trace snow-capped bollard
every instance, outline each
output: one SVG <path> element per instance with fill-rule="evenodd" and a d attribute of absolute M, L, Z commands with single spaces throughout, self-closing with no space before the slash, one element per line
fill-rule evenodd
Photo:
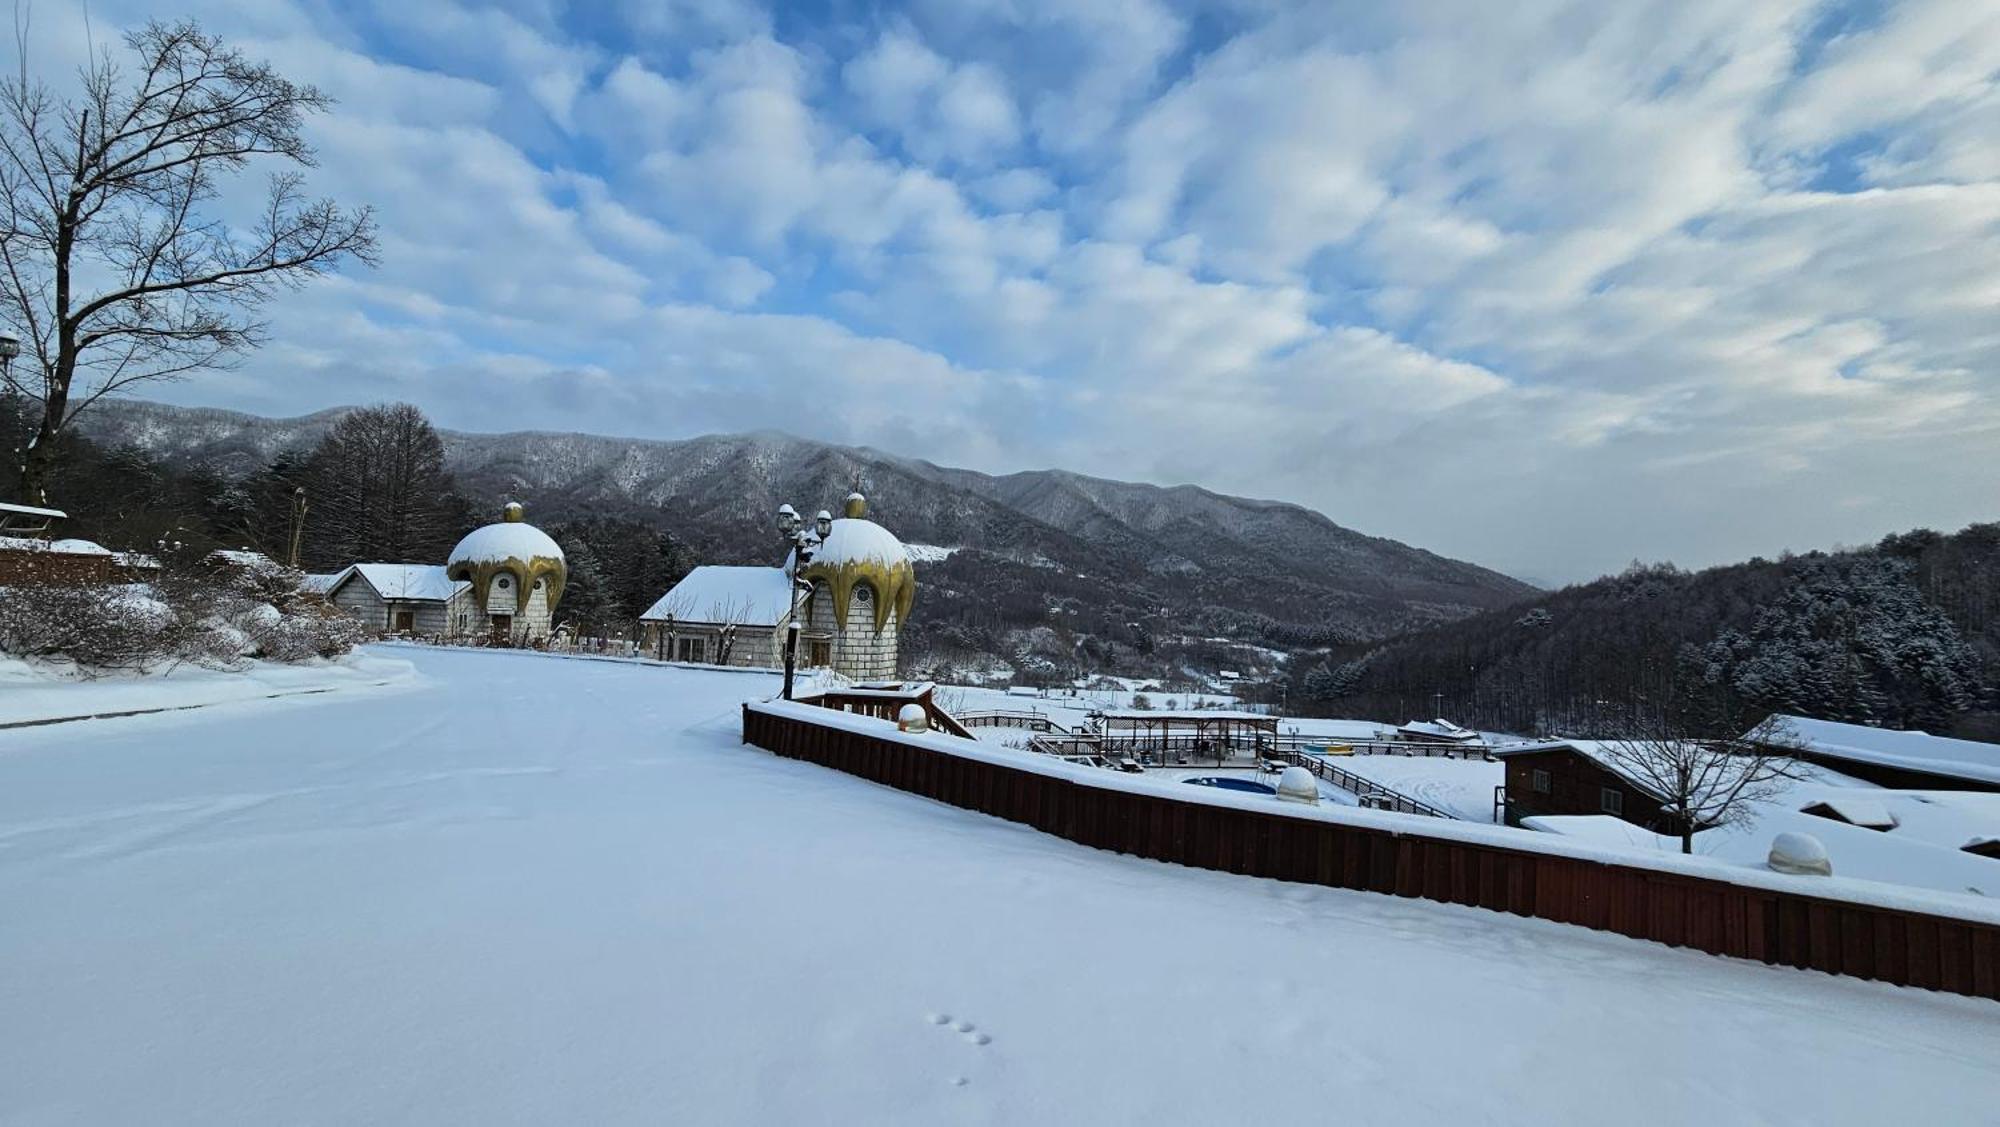
<path fill-rule="evenodd" d="M 1302 766 L 1294 765 L 1286 768 L 1281 775 L 1277 787 L 1277 796 L 1280 800 L 1317 804 L 1320 796 L 1312 773 Z"/>
<path fill-rule="evenodd" d="M 929 729 L 928 715 L 921 705 L 914 703 L 909 703 L 902 706 L 898 713 L 898 729 L 905 732 L 923 732 Z"/>
<path fill-rule="evenodd" d="M 1793 874 L 1831 876 L 1832 872 L 1830 858 L 1822 842 L 1812 835 L 1795 832 L 1783 832 L 1774 837 L 1768 858 L 1768 866 L 1775 871 Z"/>

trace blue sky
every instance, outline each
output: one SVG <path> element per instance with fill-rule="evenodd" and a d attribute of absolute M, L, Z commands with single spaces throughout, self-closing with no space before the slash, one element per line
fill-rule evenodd
<path fill-rule="evenodd" d="M 242 367 L 155 391 L 161 398 L 287 414 L 348 402 L 408 399 L 454 428 L 577 429 L 650 438 L 769 427 L 995 471 L 1049 466 L 1299 501 L 1357 528 L 1550 581 L 1587 577 L 1639 557 L 1703 564 L 2000 517 L 2000 8 L 1956 0 L 1909 3 L 1172 4 L 1156 0 L 963 0 L 770 7 L 740 0 L 588 5 L 276 2 L 92 6 L 97 42 L 137 19 L 188 15 L 341 101 L 311 127 L 323 159 L 312 186 L 381 214 L 383 265 L 329 279 L 272 307 L 272 344 Z M 35 68 L 58 78 L 85 49 L 82 7 L 47 2 L 34 8 Z"/>

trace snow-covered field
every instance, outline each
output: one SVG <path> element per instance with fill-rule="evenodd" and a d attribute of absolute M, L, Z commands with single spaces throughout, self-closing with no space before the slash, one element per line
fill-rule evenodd
<path fill-rule="evenodd" d="M 240 671 L 220 671 L 189 664 L 148 674 L 120 673 L 81 678 L 69 667 L 0 656 L 0 726 L 158 709 L 179 709 L 278 696 L 345 690 L 367 690 L 410 681 L 414 675 L 410 663 L 376 653 L 358 652 L 336 660 L 289 663 L 252 660 Z"/>
<path fill-rule="evenodd" d="M 1096 851 L 739 745 L 737 700 L 775 690 L 775 678 L 500 653 L 397 649 L 422 677 L 400 688 L 226 704 L 184 713 L 0 731 L 0 1123 L 180 1124 L 1562 1122 L 1986 1123 L 2000 1104 L 2000 1009 L 1994 1003 L 1755 965 L 1476 910 L 1201 872 Z"/>
<path fill-rule="evenodd" d="M 1371 754 L 1343 756 L 1330 759 L 1335 765 L 1402 794 L 1414 798 L 1469 821 L 1490 823 L 1494 821 L 1494 790 L 1505 783 L 1504 767 L 1497 762 L 1449 758 Z"/>

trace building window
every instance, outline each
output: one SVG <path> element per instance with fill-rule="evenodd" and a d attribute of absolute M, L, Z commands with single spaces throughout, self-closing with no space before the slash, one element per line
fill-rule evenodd
<path fill-rule="evenodd" d="M 1623 796 L 1622 791 L 1615 788 L 1603 787 L 1600 791 L 1600 804 L 1602 812 L 1614 815 L 1622 815 L 1623 809 Z"/>
<path fill-rule="evenodd" d="M 706 659 L 706 639 L 699 637 L 682 637 L 677 640 L 677 657 L 680 662 L 703 663 Z"/>
<path fill-rule="evenodd" d="M 1549 771 L 1542 769 L 1533 769 L 1531 773 L 1531 783 L 1532 789 L 1535 793 L 1547 795 L 1552 793 L 1552 778 Z"/>
<path fill-rule="evenodd" d="M 806 664 L 810 667 L 824 667 L 831 665 L 831 641 L 824 639 L 808 640 Z"/>

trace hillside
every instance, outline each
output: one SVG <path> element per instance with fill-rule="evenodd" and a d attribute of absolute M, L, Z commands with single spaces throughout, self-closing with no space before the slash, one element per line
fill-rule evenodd
<path fill-rule="evenodd" d="M 995 661 L 1050 672 L 1172 673 L 1175 665 L 1159 649 L 1182 638 L 1214 638 L 1270 646 L 1381 639 L 1415 627 L 1453 621 L 1533 595 L 1534 588 L 1496 572 L 1348 529 L 1297 505 L 1224 496 L 1191 486 L 1158 487 L 1048 470 L 997 476 L 771 432 L 661 442 L 564 433 L 473 434 L 446 431 L 447 464 L 480 513 L 504 498 L 520 498 L 545 525 L 594 516 L 636 519 L 681 540 L 691 562 L 763 562 L 776 550 L 769 518 L 779 504 L 833 508 L 858 479 L 870 498 L 871 512 L 908 542 L 948 549 L 923 566 L 924 591 L 911 640 L 918 655 L 970 667 L 991 667 Z M 106 404 L 83 422 L 94 443 L 233 478 L 254 474 L 281 455 L 306 449 L 340 417 L 337 410 L 287 420 L 131 401 Z M 1255 652 L 1209 658 L 1248 665 Z"/>
<path fill-rule="evenodd" d="M 1981 524 L 1950 535 L 1923 530 L 1889 537 L 1871 548 L 1748 562 L 1691 573 L 1665 565 L 1642 567 L 1380 645 L 1347 646 L 1326 664 L 1300 673 L 1295 690 L 1321 711 L 1343 715 L 1429 715 L 1436 711 L 1483 728 L 1583 736 L 1613 732 L 1666 713 L 1707 731 L 1739 730 L 1769 711 L 2000 740 L 2000 538 L 2000 524 Z"/>

